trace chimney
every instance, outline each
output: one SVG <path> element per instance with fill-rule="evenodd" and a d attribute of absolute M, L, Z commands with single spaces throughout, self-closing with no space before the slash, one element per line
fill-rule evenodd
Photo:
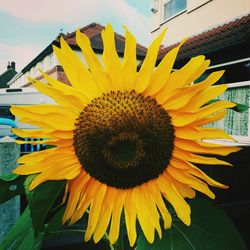
<path fill-rule="evenodd" d="M 14 71 L 15 69 L 15 62 L 13 60 L 11 63 L 11 67 Z"/>
<path fill-rule="evenodd" d="M 10 62 L 8 62 L 7 69 L 8 71 L 11 67 Z"/>

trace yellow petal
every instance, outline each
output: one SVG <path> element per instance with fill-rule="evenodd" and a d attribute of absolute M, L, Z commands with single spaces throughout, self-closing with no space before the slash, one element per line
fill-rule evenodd
<path fill-rule="evenodd" d="M 190 207 L 177 190 L 172 181 L 170 176 L 166 173 L 161 175 L 157 178 L 158 185 L 165 198 L 167 199 L 174 208 L 178 217 L 187 225 L 190 225 L 191 222 L 190 215 L 191 212 Z"/>
<path fill-rule="evenodd" d="M 51 112 L 47 108 L 46 110 L 47 105 L 46 105 L 44 110 L 43 110 L 41 105 L 38 105 L 38 107 L 34 106 L 30 107 L 23 106 L 25 107 L 19 106 L 12 106 L 10 110 L 14 114 L 20 117 L 21 117 L 20 121 L 25 121 L 29 122 L 34 125 L 40 126 L 46 129 L 46 128 L 50 128 L 58 130 L 65 130 L 67 131 L 74 130 L 75 126 L 74 124 L 76 119 L 78 115 L 70 112 L 66 110 L 59 106 L 56 110 L 58 111 L 56 111 L 52 109 Z M 43 113 L 44 111 L 44 115 L 40 115 Z M 67 117 L 67 119 L 64 118 Z M 40 110 L 40 114 L 39 113 Z"/>
<path fill-rule="evenodd" d="M 61 50 L 55 46 L 53 46 L 53 50 L 60 62 L 63 68 L 66 75 L 73 87 L 77 89 L 80 92 L 84 94 L 87 98 L 92 99 L 101 95 L 101 91 L 96 84 L 89 71 L 83 64 L 77 56 L 71 49 L 62 37 L 61 36 L 60 42 L 61 46 Z"/>
<path fill-rule="evenodd" d="M 81 168 L 78 163 L 75 165 L 70 165 L 70 166 L 66 168 L 66 167 L 59 171 L 59 169 L 54 169 L 56 170 L 51 171 L 51 169 L 43 172 L 36 177 L 35 177 L 30 186 L 29 189 L 32 190 L 42 183 L 49 180 L 58 180 L 73 179 L 81 172 Z"/>
<path fill-rule="evenodd" d="M 127 189 L 127 196 L 125 202 L 124 208 L 125 218 L 126 225 L 128 238 L 130 243 L 131 248 L 135 243 L 137 235 L 136 230 L 136 211 L 134 206 L 135 202 L 134 194 L 133 189 L 129 189 L 128 191 Z"/>
<path fill-rule="evenodd" d="M 167 229 L 171 227 L 172 219 L 172 218 L 169 212 L 166 207 L 159 189 L 157 185 L 157 181 L 155 180 L 153 180 L 153 181 L 145 183 L 145 188 L 147 192 L 147 193 L 151 198 L 151 202 L 153 202 L 154 201 L 158 208 L 162 216 L 164 223 L 164 228 Z"/>
<path fill-rule="evenodd" d="M 71 224 L 75 224 L 79 219 L 81 219 L 84 214 L 91 204 L 94 198 L 100 187 L 100 183 L 95 180 L 92 178 L 90 178 L 87 183 L 83 190 L 81 192 L 80 198 L 78 203 L 77 208 L 74 212 L 71 218 L 69 223 Z"/>
<path fill-rule="evenodd" d="M 135 80 L 137 67 L 136 56 L 136 40 L 132 33 L 130 32 L 129 31 L 125 25 L 124 27 L 126 31 L 125 36 L 125 45 L 124 58 L 122 63 L 122 67 L 124 78 L 125 90 L 131 90 L 134 88 L 134 84 Z"/>
<path fill-rule="evenodd" d="M 177 55 L 181 46 L 186 42 L 187 38 L 186 38 L 176 47 L 167 53 L 165 57 L 162 59 L 160 63 L 157 67 L 153 73 L 151 78 L 149 84 L 143 93 L 146 95 L 148 95 L 152 96 L 160 90 L 161 90 L 170 74 L 175 61 Z"/>
<path fill-rule="evenodd" d="M 72 139 L 73 137 L 73 131 L 61 131 L 50 129 L 12 129 L 12 132 L 18 136 L 25 138 L 55 138 L 68 139 Z"/>
<path fill-rule="evenodd" d="M 214 98 L 218 97 L 221 94 L 229 87 L 225 84 L 220 84 L 222 85 L 214 86 L 210 87 L 196 95 L 192 100 L 192 103 L 188 104 L 188 105 L 187 109 L 191 110 L 195 110 L 194 111 L 198 109 L 202 106 L 206 104 L 206 103 Z"/>
<path fill-rule="evenodd" d="M 205 194 L 212 199 L 216 198 L 215 197 L 214 193 L 211 191 L 207 185 L 207 184 L 196 178 L 191 175 L 186 174 L 184 171 L 181 171 L 169 165 L 167 169 L 167 171 L 172 177 L 181 182 L 187 185 L 188 185 L 194 189 L 201 192 Z"/>
<path fill-rule="evenodd" d="M 178 191 L 182 196 L 184 198 L 191 198 L 191 199 L 195 197 L 196 195 L 195 191 L 189 186 L 178 181 L 179 180 L 173 179 L 172 180 L 172 181 L 174 185 Z"/>
<path fill-rule="evenodd" d="M 186 65 L 179 70 L 174 71 L 167 80 L 167 81 L 162 89 L 155 96 L 156 100 L 161 104 L 165 103 L 169 98 L 170 97 L 172 97 L 173 93 L 174 90 L 185 86 L 186 84 L 187 79 L 203 64 L 205 57 L 203 56 L 198 56 L 193 58 L 186 64 Z"/>
<path fill-rule="evenodd" d="M 99 242 L 105 233 L 109 224 L 111 216 L 111 214 L 115 201 L 116 203 L 115 197 L 117 190 L 117 189 L 110 187 L 108 187 L 105 195 L 101 210 L 100 215 L 101 215 L 99 219 L 94 233 L 94 237 L 93 238 L 95 243 Z"/>
<path fill-rule="evenodd" d="M 162 104 L 165 109 L 167 110 L 171 110 L 182 109 L 185 105 L 189 103 L 193 103 L 193 99 L 197 94 L 203 90 L 207 90 L 207 88 L 213 84 L 223 75 L 224 71 L 217 71 L 219 72 L 214 72 L 209 75 L 205 80 L 199 83 L 188 86 L 181 88 L 176 89 L 174 90 L 172 95 L 169 99 L 165 100 L 165 104 Z M 188 104 L 186 110 L 184 107 L 183 111 L 185 112 L 185 111 L 189 112 Z"/>
<path fill-rule="evenodd" d="M 18 159 L 18 163 L 24 163 L 24 164 L 17 167 L 14 171 L 14 172 L 18 174 L 25 175 L 37 173 L 49 170 L 49 168 L 52 172 L 54 170 L 59 171 L 67 168 L 71 166 L 72 165 L 76 166 L 80 164 L 79 163 L 74 153 L 63 149 L 64 148 L 56 148 L 54 151 L 46 150 L 41 151 L 22 156 Z M 44 165 L 44 162 L 46 158 L 46 165 Z"/>
<path fill-rule="evenodd" d="M 78 29 L 76 33 L 76 39 L 77 43 L 81 49 L 87 62 L 90 69 L 90 73 L 91 73 L 93 78 L 98 86 L 102 91 L 104 93 L 106 93 L 112 90 L 112 81 L 110 77 L 104 71 L 102 64 L 101 64 L 92 48 L 88 37 Z"/>
<path fill-rule="evenodd" d="M 144 202 L 148 205 L 150 213 L 150 220 L 149 220 L 152 225 L 157 231 L 160 239 L 162 238 L 162 234 L 161 227 L 159 222 L 160 220 L 160 216 L 157 207 L 156 197 L 153 196 L 147 191 L 149 187 L 148 186 L 148 181 L 146 184 L 145 182 L 141 188 L 142 193 L 143 191 L 144 198 Z"/>
<path fill-rule="evenodd" d="M 193 154 L 177 148 L 175 148 L 173 153 L 173 157 L 180 159 L 185 159 L 185 160 L 190 162 L 202 164 L 215 165 L 224 165 L 231 166 L 231 164 L 229 163 L 215 158 L 205 157 L 199 155 Z"/>
<path fill-rule="evenodd" d="M 233 152 L 236 152 L 240 150 L 240 148 L 231 146 L 225 146 L 217 144 L 213 144 L 204 142 L 191 141 L 178 138 L 176 138 L 174 143 L 176 147 L 177 147 L 186 151 L 203 154 L 212 154 L 221 155 L 225 156 Z"/>
<path fill-rule="evenodd" d="M 113 29 L 111 25 L 109 24 L 108 23 L 105 29 L 106 30 L 102 30 L 102 36 L 104 48 L 103 53 L 103 60 L 106 66 L 106 71 L 109 75 L 112 80 L 112 90 L 116 91 L 119 90 L 123 90 L 124 84 L 124 82 L 123 73 L 121 69 L 121 65 L 119 57 L 116 51 L 115 42 L 115 38 Z"/>
<path fill-rule="evenodd" d="M 81 33 L 80 29 L 77 29 L 76 34 L 76 39 L 77 43 L 81 49 L 88 64 L 88 65 L 92 71 L 93 68 L 102 68 L 102 66 L 95 53 L 92 48 L 89 38 L 83 33 Z"/>
<path fill-rule="evenodd" d="M 90 209 L 87 228 L 85 235 L 85 241 L 87 241 L 90 239 L 94 232 L 98 221 L 100 218 L 100 214 L 103 202 L 107 188 L 107 185 L 105 184 L 100 184 L 99 190 L 97 194 L 93 198 L 92 205 L 91 203 Z"/>
<path fill-rule="evenodd" d="M 70 98 L 74 97 L 75 101 L 76 99 L 79 106 L 80 103 L 80 107 L 82 107 L 86 105 L 90 102 L 90 100 L 87 96 L 80 92 L 76 89 L 71 86 L 68 86 L 68 85 L 53 78 L 47 74 L 40 70 L 40 72 L 43 76 L 50 86 L 59 91 Z"/>
<path fill-rule="evenodd" d="M 59 104 L 63 105 L 61 106 L 66 106 L 74 108 L 80 110 L 81 112 L 83 107 L 84 107 L 82 99 L 80 100 L 75 94 L 71 93 L 65 93 L 58 89 L 33 79 L 30 79 L 32 83 L 33 86 L 38 90 L 44 94 L 51 97 L 52 98 Z"/>
<path fill-rule="evenodd" d="M 118 189 L 116 193 L 115 202 L 113 207 L 111 224 L 110 226 L 109 239 L 112 245 L 113 244 L 117 241 L 117 240 L 119 236 L 120 226 L 120 222 L 122 210 L 124 205 L 127 194 L 127 191 Z"/>
<path fill-rule="evenodd" d="M 223 131 L 223 130 L 212 128 L 207 128 L 191 127 L 187 126 L 185 127 L 175 127 L 175 136 L 179 138 L 191 140 L 213 139 L 225 139 L 235 141 L 235 139 L 230 136 Z"/>
<path fill-rule="evenodd" d="M 218 188 L 222 188 L 225 189 L 229 187 L 221 183 L 216 181 L 211 178 L 206 174 L 198 168 L 192 164 L 190 163 L 186 163 L 191 165 L 190 169 L 187 170 L 187 172 L 195 176 L 196 177 L 200 178 L 200 179 L 205 181 L 206 182 L 210 185 Z"/>
<path fill-rule="evenodd" d="M 63 217 L 63 223 L 64 223 L 69 219 L 71 218 L 73 214 L 76 209 L 78 202 L 79 202 L 80 194 L 85 190 L 87 182 L 89 181 L 90 177 L 90 176 L 83 171 L 79 174 L 79 175 L 74 181 L 73 179 L 73 183 L 70 187 L 70 193 L 69 198 L 67 202 L 67 206 Z"/>
<path fill-rule="evenodd" d="M 160 45 L 165 35 L 166 31 L 167 30 L 163 30 L 159 36 L 152 42 L 148 49 L 146 56 L 138 73 L 136 77 L 134 88 L 139 93 L 143 92 L 147 87 L 151 78 L 152 73 L 154 69 L 157 58 Z"/>
<path fill-rule="evenodd" d="M 214 113 L 225 109 L 234 107 L 237 104 L 222 100 L 221 100 L 206 106 L 196 111 L 198 112 L 188 113 L 182 113 L 171 111 L 168 113 L 171 115 L 172 119 L 172 124 L 175 126 L 179 127 L 188 125 L 194 122 L 196 122 L 202 120 L 206 118 L 210 115 Z"/>
<path fill-rule="evenodd" d="M 227 112 L 227 110 L 223 110 L 223 111 L 218 112 L 209 116 L 198 121 L 192 123 L 192 126 L 197 127 L 199 127 L 210 123 L 213 122 L 221 120 L 222 118 L 226 116 Z"/>
<path fill-rule="evenodd" d="M 135 207 L 139 222 L 143 232 L 148 242 L 152 244 L 154 240 L 154 235 L 155 231 L 153 226 L 150 222 L 151 218 L 151 212 L 147 202 L 144 199 L 143 193 L 141 186 L 139 186 L 133 190 L 135 198 L 134 200 L 135 204 Z"/>
<path fill-rule="evenodd" d="M 202 75 L 207 69 L 210 64 L 210 60 L 205 60 L 199 68 L 190 75 L 186 81 L 185 85 L 191 84 L 192 83 Z"/>

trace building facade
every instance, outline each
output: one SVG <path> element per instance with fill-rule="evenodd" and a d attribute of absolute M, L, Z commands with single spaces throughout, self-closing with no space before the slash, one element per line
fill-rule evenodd
<path fill-rule="evenodd" d="M 69 83 L 67 78 L 53 50 L 53 45 L 60 47 L 60 37 L 62 36 L 76 54 L 81 59 L 83 63 L 86 63 L 84 56 L 77 44 L 75 38 L 76 32 L 65 34 L 61 34 L 54 40 L 41 52 L 27 65 L 21 70 L 22 71 L 7 83 L 12 88 L 17 88 L 30 86 L 30 82 L 28 81 L 28 77 L 43 81 L 43 77 L 39 70 L 45 72 L 54 78 L 67 84 Z M 105 27 L 101 25 L 96 23 L 92 23 L 80 29 L 80 31 L 86 35 L 90 40 L 92 48 L 96 54 L 98 58 L 101 59 L 103 51 L 103 45 L 101 35 L 101 33 L 104 28 Z M 115 33 L 115 37 L 116 47 L 118 54 L 121 58 L 123 57 L 125 45 L 125 37 L 119 34 Z M 137 56 L 138 64 L 144 58 L 147 50 L 146 48 L 139 44 L 137 44 Z"/>
<path fill-rule="evenodd" d="M 154 37 L 165 28 L 168 28 L 167 36 L 164 41 L 164 45 L 168 46 L 182 40 L 183 38 L 192 36 L 200 33 L 206 30 L 212 29 L 212 28 L 230 21 L 236 18 L 244 15 L 250 12 L 250 0 L 152 0 L 152 4 L 151 11 L 153 12 L 152 19 L 152 27 L 151 32 Z"/>
<path fill-rule="evenodd" d="M 224 99 L 232 102 L 244 104 L 250 108 L 250 0 L 245 0 L 153 0 L 151 11 L 154 13 L 152 17 L 152 33 L 154 37 L 159 34 L 163 28 L 168 27 L 168 31 L 164 43 L 165 47 L 160 50 L 158 58 L 159 64 L 163 57 L 185 37 L 190 37 L 181 48 L 178 55 L 174 66 L 174 70 L 178 70 L 193 57 L 200 55 L 205 55 L 207 59 L 211 60 L 210 65 L 206 71 L 200 76 L 197 82 L 204 80 L 209 73 L 220 70 L 225 70 L 224 75 L 217 84 L 225 83 L 229 85 L 227 91 L 216 99 Z M 249 183 L 250 169 L 249 165 L 250 143 L 250 113 L 248 108 L 245 112 L 241 113 L 229 110 L 226 117 L 218 122 L 209 124 L 209 127 L 221 128 L 237 140 L 233 142 L 222 140 L 218 143 L 228 145 L 240 145 L 242 151 L 227 156 L 226 160 L 232 164 L 234 168 L 227 168 L 207 167 L 206 164 L 199 166 L 213 178 L 227 184 L 231 187 L 225 192 L 216 191 L 216 202 L 222 206 L 238 228 L 247 244 L 249 250 L 250 249 L 249 226 L 247 222 L 250 220 L 250 202 Z"/>

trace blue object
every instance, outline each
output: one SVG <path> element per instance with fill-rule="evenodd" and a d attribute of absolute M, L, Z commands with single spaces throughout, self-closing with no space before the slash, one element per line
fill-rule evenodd
<path fill-rule="evenodd" d="M 0 125 L 7 125 L 12 127 L 13 128 L 17 128 L 15 121 L 11 120 L 13 119 L 4 118 L 0 118 Z"/>
<path fill-rule="evenodd" d="M 26 138 L 20 138 L 15 135 L 11 134 L 13 135 L 10 136 L 16 139 L 20 139 L 23 140 L 28 143 L 26 145 L 26 143 L 21 145 L 21 152 L 25 153 L 38 151 L 42 150 L 46 148 L 46 145 L 44 144 L 38 145 L 40 144 L 36 145 L 29 144 L 29 141 L 37 140 L 39 141 L 43 139 L 36 138 L 38 139 Z M 0 125 L 5 125 L 9 126 L 13 128 L 17 128 L 16 122 L 11 119 L 5 118 L 0 118 Z"/>

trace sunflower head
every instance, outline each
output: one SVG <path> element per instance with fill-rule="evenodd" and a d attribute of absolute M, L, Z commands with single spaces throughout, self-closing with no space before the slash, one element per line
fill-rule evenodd
<path fill-rule="evenodd" d="M 226 113 L 226 109 L 236 105 L 226 101 L 220 101 L 207 105 L 208 101 L 218 96 L 226 90 L 226 85 L 211 86 L 222 76 L 223 70 L 212 73 L 203 81 L 193 84 L 194 80 L 200 77 L 208 67 L 210 61 L 203 56 L 194 57 L 182 68 L 172 72 L 172 68 L 179 50 L 185 40 L 167 54 L 156 68 L 155 68 L 159 47 L 166 31 L 163 31 L 150 45 L 140 69 L 137 73 L 136 41 L 133 35 L 126 28 L 124 59 L 119 58 L 115 46 L 114 31 L 109 23 L 102 33 L 104 48 L 101 62 L 96 56 L 86 35 L 77 30 L 76 40 L 83 53 L 86 64 L 82 62 L 61 37 L 60 48 L 54 47 L 54 52 L 57 56 L 72 86 L 68 86 L 43 72 L 47 84 L 31 78 L 34 87 L 55 100 L 55 104 L 49 104 L 29 106 L 15 106 L 11 108 L 12 112 L 19 117 L 21 122 L 30 123 L 39 128 L 30 130 L 17 129 L 13 130 L 20 137 L 45 138 L 42 142 L 37 141 L 29 143 L 48 143 L 57 147 L 19 157 L 19 166 L 13 171 L 20 175 L 37 174 L 30 186 L 30 190 L 48 180 L 67 180 L 64 203 L 68 204 L 63 219 L 63 223 L 75 223 L 89 210 L 88 224 L 84 240 L 88 240 L 93 236 L 94 241 L 98 242 L 108 229 L 111 244 L 118 239 L 122 211 L 124 212 L 128 238 L 132 247 L 136 240 L 136 225 L 138 221 L 148 241 L 153 243 L 156 230 L 161 238 L 160 216 L 163 220 L 165 229 L 171 228 L 171 216 L 167 208 L 167 203 L 172 205 L 177 215 L 185 224 L 190 225 L 190 207 L 184 198 L 194 198 L 197 190 L 212 198 L 216 197 L 206 184 L 221 188 L 227 187 L 212 179 L 194 165 L 195 163 L 210 165 L 231 165 L 226 162 L 205 155 L 225 155 L 238 150 L 238 148 L 208 143 L 206 139 L 233 139 L 220 129 L 205 128 L 204 125 L 222 118 Z"/>
<path fill-rule="evenodd" d="M 76 127 L 74 131 L 74 149 L 79 161 L 89 174 L 101 182 L 113 187 L 125 189 L 135 187 L 159 176 L 168 164 L 172 154 L 174 138 L 174 130 L 169 116 L 165 110 L 157 103 L 155 99 L 149 96 L 146 97 L 133 91 L 112 91 L 92 100 L 90 104 L 85 107 L 79 116 L 76 123 Z"/>

